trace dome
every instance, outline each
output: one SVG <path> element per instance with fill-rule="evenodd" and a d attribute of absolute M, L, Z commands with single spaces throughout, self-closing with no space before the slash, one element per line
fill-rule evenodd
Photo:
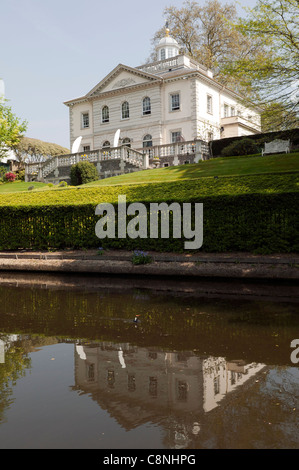
<path fill-rule="evenodd" d="M 156 48 L 158 55 L 158 60 L 162 60 L 170 58 L 175 56 L 179 54 L 179 45 L 177 41 L 169 35 L 169 30 L 167 27 L 166 32 L 166 36 L 161 39 L 160 40 Z"/>
<path fill-rule="evenodd" d="M 174 46 L 175 44 L 178 48 L 179 46 L 176 40 L 173 38 L 169 36 L 166 36 L 160 40 L 158 44 L 158 46 L 164 46 L 169 45 Z"/>

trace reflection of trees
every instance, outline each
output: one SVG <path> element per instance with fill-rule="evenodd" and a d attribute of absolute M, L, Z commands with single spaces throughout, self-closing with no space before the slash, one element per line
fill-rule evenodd
<path fill-rule="evenodd" d="M 26 354 L 24 354 L 23 348 L 19 347 L 16 343 L 11 343 L 10 348 L 9 346 L 5 352 L 5 362 L 0 364 L 0 422 L 4 419 L 4 415 L 5 409 L 9 407 L 13 402 L 11 398 L 13 385 L 14 386 L 17 380 L 25 375 L 25 369 L 28 369 L 30 367 L 31 361 Z M 8 337 L 4 335 L 1 335 L 1 340 L 6 343 L 10 343 Z"/>
<path fill-rule="evenodd" d="M 281 363 L 288 361 L 290 351 L 289 340 L 299 323 L 299 316 L 294 314 L 297 308 L 296 304 L 260 301 L 181 297 L 173 295 L 154 295 L 149 292 L 135 292 L 128 290 L 100 289 L 96 291 L 65 289 L 18 288 L 17 295 L 14 287 L 0 287 L 2 311 L 0 323 L 2 330 L 13 333 L 17 330 L 24 333 L 73 338 L 83 338 L 99 341 L 113 341 L 117 338 L 132 344 L 170 349 L 174 346 L 177 350 L 192 349 L 199 353 L 220 356 L 225 355 L 228 359 L 241 358 L 248 362 Z M 140 314 L 140 321 L 137 326 L 133 322 L 135 314 Z"/>

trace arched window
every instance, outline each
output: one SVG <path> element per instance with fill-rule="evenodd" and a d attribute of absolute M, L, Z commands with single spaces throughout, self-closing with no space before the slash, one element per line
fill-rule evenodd
<path fill-rule="evenodd" d="M 129 117 L 129 103 L 126 101 L 122 103 L 122 119 L 130 118 Z"/>
<path fill-rule="evenodd" d="M 151 101 L 149 97 L 145 97 L 143 100 L 143 115 L 146 115 L 151 114 Z"/>
<path fill-rule="evenodd" d="M 130 138 L 124 138 L 122 141 L 122 145 L 124 145 L 128 147 L 132 146 L 130 144 L 131 141 Z"/>
<path fill-rule="evenodd" d="M 106 106 L 103 106 L 102 111 L 102 123 L 103 123 L 109 122 L 109 110 L 108 106 L 104 105 Z"/>
<path fill-rule="evenodd" d="M 105 141 L 102 146 L 102 148 L 110 148 L 110 142 L 109 141 Z"/>
<path fill-rule="evenodd" d="M 152 136 L 149 134 L 148 134 L 143 137 L 143 148 L 150 147 L 152 147 Z"/>
<path fill-rule="evenodd" d="M 160 55 L 160 60 L 164 60 L 166 57 L 166 52 L 164 48 L 162 50 L 161 48 Z"/>

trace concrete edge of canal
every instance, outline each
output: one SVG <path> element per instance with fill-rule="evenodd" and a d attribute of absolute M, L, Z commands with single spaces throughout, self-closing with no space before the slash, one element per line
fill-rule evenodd
<path fill-rule="evenodd" d="M 148 252 L 152 259 L 150 263 L 142 265 L 133 265 L 132 260 L 132 252 L 118 251 L 109 250 L 100 255 L 98 250 L 80 250 L 76 251 L 46 252 L 0 252 L 0 271 L 6 271 L 57 273 L 75 273 L 141 276 L 159 276 L 205 278 L 226 278 L 280 280 L 299 280 L 299 258 L 298 254 L 256 255 L 245 253 L 223 254 L 212 254 L 208 253 L 198 254 L 177 254 Z"/>

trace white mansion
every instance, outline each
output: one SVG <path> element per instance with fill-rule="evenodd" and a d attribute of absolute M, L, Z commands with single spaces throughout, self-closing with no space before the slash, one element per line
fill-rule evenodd
<path fill-rule="evenodd" d="M 258 110 L 246 108 L 241 105 L 241 97 L 232 91 L 225 88 L 213 79 L 213 73 L 187 56 L 179 53 L 179 46 L 166 29 L 166 36 L 161 39 L 157 47 L 158 60 L 135 68 L 120 64 L 89 92 L 85 96 L 64 102 L 69 107 L 70 125 L 70 140 L 71 154 L 51 158 L 40 164 L 26 164 L 25 177 L 26 181 L 34 180 L 51 182 L 57 184 L 62 181 L 70 182 L 70 170 L 72 165 L 85 160 L 95 165 L 100 179 L 149 168 L 195 163 L 210 156 L 208 142 L 215 139 L 260 133 L 260 115 Z"/>
<path fill-rule="evenodd" d="M 166 35 L 157 46 L 157 61 L 136 67 L 135 68 L 120 64 L 111 71 L 106 77 L 84 96 L 64 102 L 69 108 L 70 124 L 70 141 L 71 147 L 76 138 L 82 136 L 80 151 L 85 151 L 113 147 L 115 132 L 120 129 L 120 139 L 117 145 L 126 144 L 137 150 L 147 147 L 169 144 L 174 142 L 199 140 L 208 141 L 221 138 L 255 134 L 260 132 L 260 113 L 256 110 L 243 107 L 240 103 L 240 96 L 230 90 L 225 88 L 213 79 L 213 73 L 189 57 L 179 52 L 179 44 L 168 35 L 170 30 L 166 29 Z"/>

